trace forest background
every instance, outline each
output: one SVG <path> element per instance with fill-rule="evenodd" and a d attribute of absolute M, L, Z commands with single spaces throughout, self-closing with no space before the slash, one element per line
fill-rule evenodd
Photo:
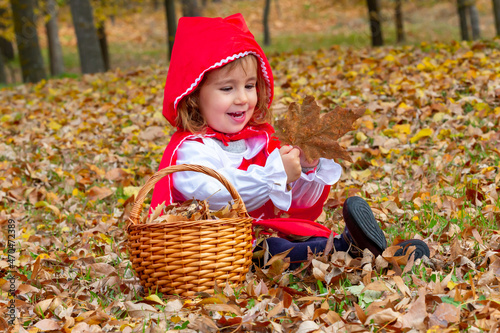
<path fill-rule="evenodd" d="M 89 1 L 94 9 L 94 23 L 107 44 L 107 68 L 114 69 L 153 65 L 166 66 L 168 62 L 167 28 L 165 3 L 173 3 L 175 7 L 175 19 L 185 15 L 227 16 L 238 11 L 243 14 L 249 26 L 267 53 L 297 50 L 315 50 L 337 45 L 359 48 L 369 46 L 371 42 L 369 12 L 366 1 L 337 1 L 319 0 L 297 1 L 283 0 L 269 1 L 243 0 L 227 1 L 183 1 L 135 0 L 131 1 Z M 409 45 L 434 41 L 447 42 L 464 39 L 492 38 L 497 34 L 494 17 L 496 0 L 460 1 L 440 1 L 420 0 L 412 1 L 369 1 L 377 4 L 383 39 L 386 45 L 402 44 Z M 78 52 L 75 30 L 68 1 L 35 1 L 34 15 L 36 19 L 38 36 L 46 75 L 51 75 L 47 24 L 52 18 L 57 21 L 59 41 L 62 49 L 61 69 L 52 75 L 76 76 L 82 72 Z M 465 38 L 461 34 L 459 9 L 461 5 L 473 5 L 479 19 L 477 37 L 471 33 Z M 15 46 L 16 38 L 8 0 L 0 0 L 0 33 Z M 14 58 L 4 59 L 7 65 L 6 82 L 12 84 L 22 82 L 19 54 L 14 54 Z M 399 3 L 404 40 L 399 39 L 397 29 L 396 8 Z M 263 21 L 266 4 L 268 8 L 268 31 L 270 42 L 264 43 L 266 37 Z M 32 36 L 35 30 L 26 23 L 21 32 Z M 48 7 L 47 3 L 53 3 L 53 7 Z M 195 4 L 196 9 L 190 9 Z"/>

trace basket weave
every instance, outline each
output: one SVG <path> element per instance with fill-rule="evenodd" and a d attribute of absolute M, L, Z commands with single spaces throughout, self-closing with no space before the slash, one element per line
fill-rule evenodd
<path fill-rule="evenodd" d="M 128 236 L 128 245 L 133 268 L 137 274 L 143 287 L 152 291 L 158 291 L 164 294 L 177 294 L 183 296 L 193 296 L 198 292 L 213 292 L 216 283 L 229 282 L 236 284 L 243 282 L 252 262 L 252 219 L 248 214 L 241 198 L 234 187 L 221 175 L 212 169 L 203 166 L 183 164 L 168 167 L 155 173 L 140 190 L 134 203 L 127 228 Z M 151 224 L 142 224 L 140 217 L 145 197 L 158 181 L 167 175 L 180 171 L 192 171 L 204 173 L 217 179 L 226 187 L 234 200 L 238 217 L 214 220 L 182 221 Z"/>

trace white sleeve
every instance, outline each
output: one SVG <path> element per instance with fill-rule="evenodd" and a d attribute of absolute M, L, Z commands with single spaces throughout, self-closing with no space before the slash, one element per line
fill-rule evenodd
<path fill-rule="evenodd" d="M 329 159 L 320 158 L 320 161 L 316 170 L 309 173 L 302 173 L 300 178 L 292 184 L 292 203 L 291 207 L 296 208 L 307 208 L 313 206 L 321 196 L 325 185 L 333 185 L 340 179 L 342 171 L 341 166 L 333 160 Z"/>
<path fill-rule="evenodd" d="M 177 153 L 177 164 L 198 164 L 214 169 L 223 175 L 236 189 L 242 198 L 248 211 L 257 209 L 270 199 L 276 207 L 285 211 L 289 209 L 292 201 L 292 192 L 287 190 L 286 182 L 287 177 L 278 148 L 268 156 L 265 166 L 251 165 L 246 171 L 238 169 L 241 161 L 231 160 L 223 150 L 195 141 L 184 141 Z M 212 177 L 198 172 L 178 172 L 173 175 L 174 187 L 187 199 L 195 198 L 202 200 L 208 199 L 211 209 L 219 209 L 227 205 L 231 198 L 230 194 L 220 182 Z"/>

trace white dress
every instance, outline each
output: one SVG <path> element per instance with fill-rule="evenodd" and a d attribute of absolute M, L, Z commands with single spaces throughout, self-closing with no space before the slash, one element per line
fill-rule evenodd
<path fill-rule="evenodd" d="M 220 173 L 235 187 L 242 198 L 248 211 L 252 211 L 261 207 L 270 199 L 277 208 L 286 211 L 291 208 L 307 208 L 313 206 L 320 197 L 325 185 L 331 185 L 337 182 L 341 175 L 342 167 L 333 160 L 321 158 L 319 166 L 313 171 L 301 174 L 300 178 L 291 184 L 291 190 L 287 189 L 286 183 L 287 177 L 278 148 L 274 150 L 268 157 L 265 166 L 250 165 L 246 171 L 238 169 L 244 159 L 250 159 L 257 155 L 266 145 L 266 136 L 257 136 L 245 140 L 246 149 L 241 152 L 233 152 L 227 151 L 214 139 L 200 136 L 203 142 L 188 140 L 184 141 L 177 151 L 177 164 L 198 164 L 214 169 Z M 227 205 L 231 198 L 230 194 L 218 180 L 204 174 L 196 172 L 178 172 L 173 174 L 173 182 L 176 189 L 187 199 L 195 198 L 203 201 L 208 198 L 211 209 L 219 209 Z"/>

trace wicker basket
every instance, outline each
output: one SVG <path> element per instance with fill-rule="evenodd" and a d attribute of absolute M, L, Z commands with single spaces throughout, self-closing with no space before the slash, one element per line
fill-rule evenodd
<path fill-rule="evenodd" d="M 133 267 L 139 278 L 142 286 L 152 291 L 158 291 L 164 294 L 177 294 L 183 296 L 193 296 L 198 292 L 213 292 L 216 283 L 230 282 L 236 284 L 243 282 L 252 262 L 252 220 L 249 216 L 242 200 L 234 187 L 221 175 L 212 169 L 203 166 L 186 164 L 168 167 L 157 172 L 149 179 L 139 192 L 133 206 L 127 230 L 128 234 L 128 244 Z M 186 221 L 150 224 L 141 224 L 140 217 L 144 200 L 148 193 L 160 179 L 167 175 L 179 171 L 192 171 L 204 173 L 218 179 L 228 190 L 237 206 L 238 217 L 215 220 Z"/>

